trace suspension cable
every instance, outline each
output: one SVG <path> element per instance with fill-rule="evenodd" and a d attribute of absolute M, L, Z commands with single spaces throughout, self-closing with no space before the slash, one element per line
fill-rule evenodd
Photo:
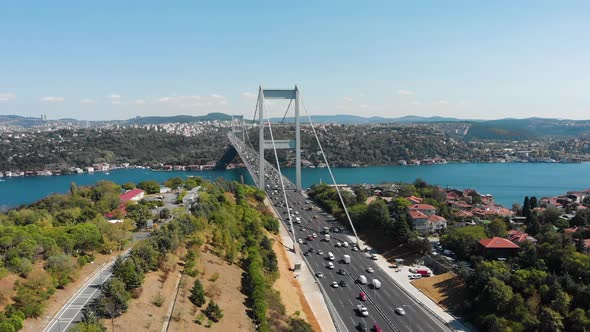
<path fill-rule="evenodd" d="M 268 108 L 266 112 L 270 136 L 273 147 L 273 150 L 276 162 L 277 169 L 282 191 L 283 193 L 283 197 L 285 202 L 285 206 L 287 210 L 290 228 L 292 233 L 291 237 L 293 241 L 293 248 L 297 247 L 296 246 L 295 234 L 294 230 L 292 217 L 287 197 L 282 174 L 279 161 L 276 147 L 271 125 L 270 116 L 270 111 Z M 264 156 L 260 156 L 260 158 L 264 158 Z M 263 144 L 263 142 L 260 143 Z"/>
<path fill-rule="evenodd" d="M 335 187 L 341 203 L 345 212 L 347 218 L 355 236 L 357 245 L 360 249 L 359 239 L 356 231 L 353 224 L 347 208 L 345 204 L 339 188 L 325 154 L 316 131 L 314 125 L 308 112 L 300 92 L 301 104 L 304 110 L 312 129 L 314 135 L 318 144 L 318 146 L 323 157 L 325 163 Z"/>
<path fill-rule="evenodd" d="M 282 125 L 287 115 L 293 100 L 294 99 L 290 99 L 289 102 L 289 103 L 286 110 L 284 115 L 281 121 L 280 125 Z"/>

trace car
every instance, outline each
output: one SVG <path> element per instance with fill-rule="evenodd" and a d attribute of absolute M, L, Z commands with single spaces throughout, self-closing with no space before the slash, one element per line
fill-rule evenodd
<path fill-rule="evenodd" d="M 337 242 L 335 245 L 335 247 L 341 247 L 342 245 L 342 243 L 341 242 Z"/>
<path fill-rule="evenodd" d="M 315 215 L 314 214 L 313 219 L 318 219 L 318 217 L 319 216 Z"/>
<path fill-rule="evenodd" d="M 348 242 L 344 241 L 343 243 L 342 241 L 342 246 L 346 248 L 349 246 Z"/>
<path fill-rule="evenodd" d="M 360 292 L 359 295 L 359 299 L 362 301 L 366 301 L 367 299 L 366 293 L 364 292 Z"/>
<path fill-rule="evenodd" d="M 405 315 L 405 310 L 403 308 L 399 307 L 395 309 L 395 312 L 400 315 L 402 316 Z"/>
<path fill-rule="evenodd" d="M 303 244 L 303 240 L 302 239 L 298 239 L 298 243 L 301 244 Z"/>
<path fill-rule="evenodd" d="M 339 269 L 338 274 L 343 275 L 347 274 L 346 273 L 344 269 Z"/>
<path fill-rule="evenodd" d="M 383 331 L 378 324 L 374 324 L 373 329 L 374 332 L 381 332 Z"/>
<path fill-rule="evenodd" d="M 317 234 L 315 233 L 313 233 L 312 236 L 313 238 L 317 238 Z"/>
<path fill-rule="evenodd" d="M 361 331 L 362 332 L 366 332 L 368 331 L 367 327 L 364 322 L 361 321 L 357 326 L 357 330 Z"/>
<path fill-rule="evenodd" d="M 358 251 L 359 250 L 357 246 L 355 245 L 351 247 L 351 250 L 354 251 Z"/>
<path fill-rule="evenodd" d="M 360 315 L 366 317 L 369 315 L 368 310 L 363 304 L 358 304 L 357 306 L 357 310 Z"/>
<path fill-rule="evenodd" d="M 370 267 L 365 270 L 369 273 L 374 273 L 374 269 Z"/>
<path fill-rule="evenodd" d="M 317 274 L 316 272 L 316 277 L 321 278 L 325 277 L 324 276 L 322 272 L 318 272 Z"/>
<path fill-rule="evenodd" d="M 316 253 L 319 255 L 323 255 L 323 251 L 322 250 L 318 250 Z"/>
<path fill-rule="evenodd" d="M 418 274 L 410 274 L 407 276 L 411 279 L 421 279 L 422 277 L 422 275 Z"/>
<path fill-rule="evenodd" d="M 339 286 L 338 282 L 337 281 L 333 281 L 335 282 L 332 282 L 331 286 L 334 288 L 338 288 Z"/>
<path fill-rule="evenodd" d="M 336 233 L 340 232 L 340 231 L 338 227 L 334 227 L 333 232 Z"/>
<path fill-rule="evenodd" d="M 341 280 L 339 283 L 340 286 L 343 287 L 347 287 L 347 284 L 345 280 Z"/>
<path fill-rule="evenodd" d="M 313 241 L 314 237 L 312 235 L 308 235 L 307 240 L 309 241 Z"/>
<path fill-rule="evenodd" d="M 300 228 L 300 231 L 303 232 L 305 231 L 305 228 Z"/>
<path fill-rule="evenodd" d="M 330 269 L 334 269 L 334 264 L 332 262 L 328 262 L 327 268 L 328 267 Z"/>
<path fill-rule="evenodd" d="M 304 256 L 309 256 L 310 252 L 309 254 L 309 251 L 306 251 L 304 254 Z"/>
<path fill-rule="evenodd" d="M 376 254 L 372 254 L 371 257 L 372 260 L 378 260 L 378 256 Z"/>

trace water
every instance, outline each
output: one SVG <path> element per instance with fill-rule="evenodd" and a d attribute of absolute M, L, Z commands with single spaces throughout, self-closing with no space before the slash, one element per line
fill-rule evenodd
<path fill-rule="evenodd" d="M 488 163 L 484 164 L 454 164 L 423 166 L 390 166 L 359 168 L 342 168 L 334 169 L 334 174 L 339 184 L 395 182 L 412 182 L 418 177 L 430 183 L 458 189 L 473 188 L 482 193 L 493 194 L 497 202 L 509 208 L 516 202 L 521 204 L 525 195 L 541 197 L 563 194 L 567 191 L 590 188 L 590 163 L 572 164 L 514 163 Z M 66 193 L 73 181 L 79 186 L 93 184 L 100 180 L 109 180 L 121 184 L 132 181 L 136 183 L 145 180 L 153 179 L 161 182 L 172 177 L 202 176 L 209 181 L 221 177 L 231 180 L 239 180 L 243 175 L 246 183 L 252 184 L 252 180 L 245 169 L 238 169 L 222 171 L 170 172 L 156 172 L 144 169 L 111 170 L 110 174 L 102 173 L 41 177 L 25 177 L 8 179 L 0 184 L 0 206 L 9 207 L 33 202 L 52 193 Z M 302 186 L 308 187 L 321 181 L 331 182 L 327 169 L 302 169 Z M 293 179 L 294 169 L 286 169 L 284 174 Z"/>

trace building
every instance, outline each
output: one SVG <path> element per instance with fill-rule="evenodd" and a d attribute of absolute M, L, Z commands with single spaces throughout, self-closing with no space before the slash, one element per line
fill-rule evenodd
<path fill-rule="evenodd" d="M 517 244 L 514 243 L 507 239 L 499 237 L 495 237 L 491 238 L 485 238 L 480 240 L 479 242 L 482 253 L 483 256 L 487 258 L 494 258 L 494 259 L 511 257 L 517 254 L 520 248 Z"/>
<path fill-rule="evenodd" d="M 427 233 L 429 230 L 428 220 L 429 216 L 419 211 L 415 210 L 410 210 L 409 213 L 413 223 L 415 230 L 421 233 Z"/>
<path fill-rule="evenodd" d="M 526 241 L 533 243 L 536 243 L 537 241 L 535 238 L 526 233 L 524 233 L 518 230 L 512 230 L 508 231 L 508 238 L 513 242 L 516 244 L 520 244 Z"/>
<path fill-rule="evenodd" d="M 428 217 L 428 225 L 429 231 L 433 233 L 437 233 L 446 228 L 447 226 L 447 221 L 444 217 L 436 215 L 432 215 Z"/>
<path fill-rule="evenodd" d="M 135 202 L 139 201 L 144 198 L 144 191 L 140 189 L 134 189 L 126 192 L 120 195 L 120 198 L 121 202 L 135 201 Z"/>
<path fill-rule="evenodd" d="M 415 204 L 409 207 L 410 212 L 411 211 L 418 211 L 427 215 L 428 216 L 436 214 L 436 208 L 431 205 L 427 204 Z"/>

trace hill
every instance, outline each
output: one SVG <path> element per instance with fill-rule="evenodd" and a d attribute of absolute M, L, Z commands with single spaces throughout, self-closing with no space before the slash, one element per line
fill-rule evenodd
<path fill-rule="evenodd" d="M 575 120 L 536 118 L 519 119 L 505 118 L 507 119 L 493 120 L 473 123 L 465 138 L 468 139 L 516 140 L 550 136 L 561 137 L 571 137 L 590 134 L 590 120 Z"/>
<path fill-rule="evenodd" d="M 161 116 L 139 117 L 127 120 L 126 123 L 131 124 L 136 124 L 140 125 L 151 124 L 176 123 L 189 123 L 193 122 L 214 121 L 230 121 L 233 116 L 222 113 L 209 113 L 209 114 L 201 116 L 180 115 L 172 116 Z"/>
<path fill-rule="evenodd" d="M 311 120 L 315 123 L 320 123 L 325 124 L 329 123 L 346 124 L 367 124 L 390 123 L 420 123 L 443 122 L 462 122 L 467 120 L 458 119 L 456 118 L 433 116 L 435 117 L 425 117 L 410 115 L 396 118 L 374 117 L 365 117 L 353 115 L 319 115 L 315 116 L 311 116 Z M 288 122 L 294 122 L 294 117 L 288 117 L 283 121 Z M 308 123 L 309 121 L 306 116 L 301 118 L 302 123 Z M 276 122 L 282 121 L 282 118 L 272 118 L 271 121 Z"/>

